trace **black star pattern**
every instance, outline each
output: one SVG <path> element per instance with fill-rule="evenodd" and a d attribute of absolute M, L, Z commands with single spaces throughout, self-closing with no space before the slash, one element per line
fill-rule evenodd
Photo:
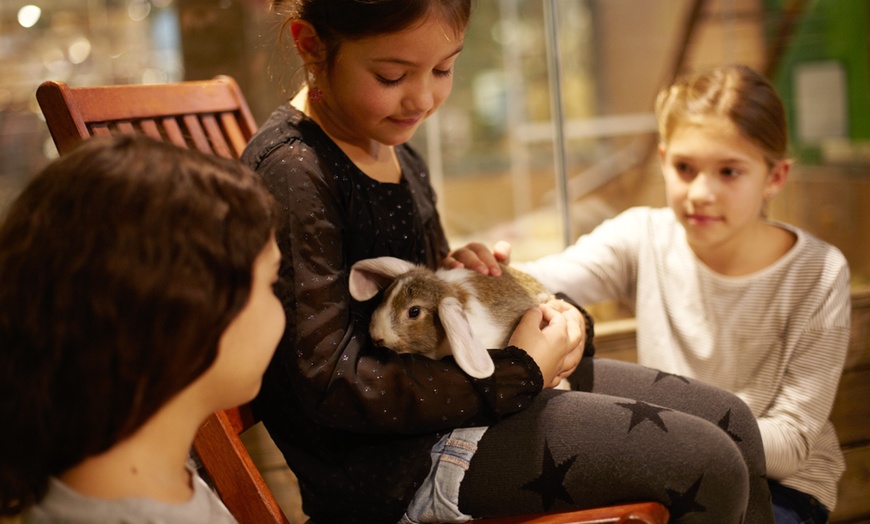
<path fill-rule="evenodd" d="M 735 443 L 743 442 L 742 440 L 737 434 L 732 432 L 729 430 L 730 424 L 731 409 L 729 409 L 722 418 L 718 421 L 718 426 L 730 436 Z"/>
<path fill-rule="evenodd" d="M 665 378 L 672 378 L 680 380 L 687 384 L 690 383 L 688 379 L 680 375 L 668 373 L 663 371 L 658 371 L 658 372 L 654 380 L 654 384 Z"/>
<path fill-rule="evenodd" d="M 549 511 L 557 498 L 572 504 L 573 500 L 564 485 L 564 480 L 567 473 L 573 464 L 577 457 L 576 455 L 567 459 L 561 463 L 557 465 L 547 442 L 545 440 L 545 445 L 542 466 L 542 471 L 539 477 L 532 481 L 522 486 L 523 489 L 533 492 L 541 496 L 544 511 Z"/>
<path fill-rule="evenodd" d="M 659 413 L 662 412 L 671 411 L 670 409 L 653 406 L 641 401 L 636 401 L 633 403 L 615 403 L 618 405 L 627 409 L 632 412 L 630 424 L 628 431 L 629 432 L 644 420 L 649 420 L 660 428 L 665 432 L 669 432 Z"/>
<path fill-rule="evenodd" d="M 706 507 L 698 503 L 696 499 L 703 477 L 703 473 L 689 488 L 688 490 L 682 493 L 675 490 L 665 489 L 670 501 L 668 507 L 670 514 L 670 518 L 672 521 L 680 518 L 689 513 L 706 512 Z"/>

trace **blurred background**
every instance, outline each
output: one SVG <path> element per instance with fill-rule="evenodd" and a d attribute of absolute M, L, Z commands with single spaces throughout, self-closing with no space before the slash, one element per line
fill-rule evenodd
<path fill-rule="evenodd" d="M 771 217 L 798 225 L 840 248 L 850 262 L 853 290 L 870 288 L 870 0 L 478 0 L 456 70 L 453 95 L 413 139 L 432 167 L 444 222 L 453 247 L 474 240 L 490 244 L 503 239 L 513 243 L 515 261 L 555 252 L 608 217 L 634 205 L 665 205 L 664 190 L 657 158 L 653 102 L 658 89 L 680 73 L 725 63 L 745 63 L 765 73 L 776 85 L 787 105 L 794 169 L 785 190 L 771 203 Z M 35 100 L 36 87 L 45 79 L 62 80 L 73 86 L 181 81 L 231 75 L 238 81 L 258 122 L 292 95 L 302 78 L 289 35 L 281 40 L 281 20 L 268 0 L 0 0 L 0 213 L 30 176 L 57 155 Z M 304 519 L 292 488 L 278 494 L 290 518 Z M 293 482 L 279 455 L 263 459 L 276 465 L 266 480 Z M 616 305 L 596 305 L 599 321 L 627 317 Z"/>
<path fill-rule="evenodd" d="M 653 100 L 658 89 L 679 73 L 718 64 L 740 62 L 758 68 L 774 81 L 788 106 L 792 154 L 797 161 L 790 182 L 771 207 L 772 217 L 795 223 L 839 247 L 849 259 L 856 288 L 870 283 L 870 1 L 854 0 L 478 0 L 457 68 L 453 95 L 412 140 L 426 156 L 434 172 L 444 221 L 453 246 L 475 239 L 490 244 L 502 238 L 513 243 L 515 260 L 555 252 L 605 219 L 632 205 L 664 205 L 664 193 L 657 159 Z M 294 92 L 302 78 L 290 38 L 281 38 L 280 17 L 268 0 L 2 0 L 0 7 L 0 211 L 28 178 L 56 154 L 35 99 L 36 86 L 45 79 L 62 80 L 73 86 L 194 80 L 227 73 L 238 80 L 258 123 Z"/>

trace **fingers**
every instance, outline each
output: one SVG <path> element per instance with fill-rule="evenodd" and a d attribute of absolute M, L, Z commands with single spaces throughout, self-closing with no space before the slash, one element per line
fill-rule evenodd
<path fill-rule="evenodd" d="M 563 300 L 555 298 L 552 298 L 544 304 L 560 312 L 567 312 L 571 310 L 577 310 L 574 306 L 567 302 Z"/>
<path fill-rule="evenodd" d="M 547 304 L 542 304 L 538 307 L 530 309 L 524 314 L 512 335 L 509 344 L 522 348 L 534 359 L 540 369 L 548 388 L 558 384 L 560 378 L 570 375 L 574 370 L 582 357 L 583 339 L 583 316 L 573 307 L 563 313 Z"/>
<path fill-rule="evenodd" d="M 464 267 L 476 271 L 485 275 L 497 276 L 501 275 L 501 269 L 495 255 L 484 245 L 480 243 L 470 243 L 465 246 L 452 251 L 445 259 L 443 265 L 449 268 L 460 268 Z"/>
<path fill-rule="evenodd" d="M 568 302 L 554 298 L 545 303 L 545 305 L 557 311 L 565 316 L 570 328 L 572 329 L 572 340 L 575 335 L 579 337 L 581 346 L 585 344 L 585 320 L 579 310 L 574 306 Z M 574 333 L 574 330 L 579 330 L 579 333 Z"/>
<path fill-rule="evenodd" d="M 497 260 L 506 265 L 510 264 L 511 245 L 509 242 L 501 240 L 495 243 L 493 247 L 493 254 Z"/>
<path fill-rule="evenodd" d="M 542 313 L 542 321 L 547 322 L 546 330 L 555 330 L 557 333 L 551 333 L 559 342 L 558 347 L 567 350 L 558 364 L 556 375 L 549 387 L 555 387 L 559 385 L 561 379 L 570 376 L 579 364 L 582 357 L 585 344 L 585 322 L 579 311 L 574 306 L 558 300 L 540 306 Z"/>

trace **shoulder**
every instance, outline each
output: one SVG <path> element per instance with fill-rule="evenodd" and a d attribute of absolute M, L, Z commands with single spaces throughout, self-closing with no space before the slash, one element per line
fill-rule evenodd
<path fill-rule="evenodd" d="M 288 103 L 281 106 L 275 110 L 248 143 L 241 157 L 241 161 L 256 171 L 271 161 L 280 161 L 292 155 L 296 162 L 303 164 L 315 164 L 319 150 L 325 150 L 328 138 L 320 129 L 318 125 L 309 119 L 301 112 Z"/>
<path fill-rule="evenodd" d="M 840 250 L 831 244 L 802 229 L 792 225 L 775 223 L 798 236 L 795 245 L 787 255 L 773 266 L 771 278 L 781 283 L 776 286 L 779 295 L 804 307 L 815 307 L 824 314 L 832 313 L 838 322 L 849 320 L 851 302 L 850 272 L 847 260 Z"/>
<path fill-rule="evenodd" d="M 401 166 L 404 176 L 414 181 L 418 180 L 422 182 L 427 186 L 431 186 L 431 176 L 427 165 L 421 154 L 410 144 L 405 143 L 395 147 L 396 154 Z"/>
<path fill-rule="evenodd" d="M 395 147 L 396 154 L 401 166 L 403 176 L 407 181 L 411 189 L 415 194 L 421 190 L 426 197 L 434 200 L 436 197 L 432 184 L 431 175 L 427 165 L 421 154 L 410 144 L 406 143 Z"/>
<path fill-rule="evenodd" d="M 802 265 L 809 265 L 835 272 L 848 272 L 848 261 L 838 248 L 807 231 L 794 225 L 778 222 L 772 222 L 776 225 L 794 234 L 797 240 L 793 249 L 795 262 Z"/>
<path fill-rule="evenodd" d="M 411 167 L 423 170 L 428 171 L 425 161 L 422 156 L 413 146 L 408 143 L 405 143 L 395 147 L 396 153 L 400 160 L 400 162 L 405 162 Z"/>

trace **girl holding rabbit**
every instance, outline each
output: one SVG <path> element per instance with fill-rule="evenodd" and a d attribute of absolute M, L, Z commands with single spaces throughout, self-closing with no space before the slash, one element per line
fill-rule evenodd
<path fill-rule="evenodd" d="M 844 459 L 829 417 L 847 352 L 850 329 L 849 269 L 840 251 L 797 227 L 766 219 L 766 203 L 784 187 L 792 163 L 786 156 L 788 138 L 784 106 L 772 85 L 758 73 L 744 66 L 725 66 L 685 77 L 660 92 L 656 103 L 660 138 L 660 155 L 669 209 L 633 208 L 604 223 L 563 252 L 519 266 L 538 277 L 549 289 L 562 291 L 581 304 L 615 299 L 633 307 L 638 321 L 637 344 L 640 364 L 708 382 L 733 392 L 747 403 L 758 420 L 766 456 L 766 465 L 777 523 L 825 522 L 836 503 L 838 481 L 844 470 Z M 458 250 L 454 257 L 475 267 L 480 261 L 468 255 L 474 250 Z M 492 265 L 493 257 L 480 256 Z"/>
<path fill-rule="evenodd" d="M 273 290 L 281 257 L 273 235 L 277 208 L 257 176 L 238 162 L 205 155 L 140 136 L 114 138 L 93 138 L 49 165 L 28 184 L 5 215 L 0 231 L 0 430 L 0 515 L 23 514 L 22 523 L 137 523 L 228 524 L 237 522 L 193 468 L 188 455 L 197 430 L 209 414 L 253 399 L 284 329 L 284 312 Z"/>
<path fill-rule="evenodd" d="M 527 312 L 504 348 L 490 348 L 495 371 L 486 378 L 471 378 L 450 358 L 435 360 L 414 354 L 401 354 L 376 346 L 367 332 L 375 301 L 357 302 L 349 293 L 349 268 L 362 259 L 390 256 L 436 269 L 449 252 L 425 162 L 406 142 L 447 97 L 471 9 L 471 0 L 290 0 L 286 22 L 307 73 L 306 84 L 287 105 L 278 108 L 247 147 L 242 159 L 259 173 L 285 210 L 276 238 L 283 255 L 281 296 L 289 320 L 254 407 L 299 480 L 304 510 L 316 523 L 463 522 L 472 518 L 534 513 L 641 500 L 658 500 L 666 504 L 677 522 L 771 522 L 768 486 L 763 480 L 763 456 L 757 427 L 744 402 L 721 390 L 635 366 L 596 368 L 583 378 L 595 394 L 551 389 L 576 368 L 591 333 L 578 310 L 556 300 Z"/>

